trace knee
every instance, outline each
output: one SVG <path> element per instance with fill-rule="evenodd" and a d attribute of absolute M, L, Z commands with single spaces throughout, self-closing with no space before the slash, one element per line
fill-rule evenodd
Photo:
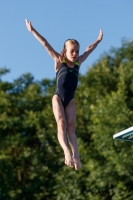
<path fill-rule="evenodd" d="M 68 123 L 67 129 L 68 133 L 75 133 L 75 122 L 72 122 Z"/>
<path fill-rule="evenodd" d="M 58 122 L 58 131 L 62 131 L 60 132 L 64 131 L 63 132 L 65 131 L 66 132 L 67 127 L 65 121 L 62 119 L 61 118 Z"/>

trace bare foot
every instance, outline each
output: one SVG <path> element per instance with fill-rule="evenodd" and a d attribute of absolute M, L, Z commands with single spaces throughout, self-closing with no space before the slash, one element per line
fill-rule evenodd
<path fill-rule="evenodd" d="M 80 157 L 79 156 L 75 157 L 77 156 L 73 156 L 74 166 L 75 166 L 75 170 L 79 170 L 81 167 Z"/>
<path fill-rule="evenodd" d="M 65 164 L 68 166 L 73 168 L 74 167 L 74 163 L 73 158 L 70 152 L 68 151 L 66 152 L 65 153 Z"/>

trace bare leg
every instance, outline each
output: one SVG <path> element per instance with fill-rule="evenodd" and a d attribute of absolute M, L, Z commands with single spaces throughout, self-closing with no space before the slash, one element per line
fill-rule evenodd
<path fill-rule="evenodd" d="M 57 123 L 58 136 L 58 140 L 64 152 L 65 158 L 65 164 L 71 167 L 74 167 L 74 164 L 73 159 L 68 146 L 67 143 L 66 128 L 67 128 L 66 119 L 65 115 L 64 108 L 60 99 L 57 95 L 54 95 L 52 100 L 53 110 L 54 115 Z"/>
<path fill-rule="evenodd" d="M 81 167 L 81 165 L 80 158 L 78 150 L 77 138 L 76 137 L 75 131 L 76 115 L 76 110 L 75 103 L 74 99 L 72 99 L 67 106 L 65 110 L 66 117 L 67 123 L 67 127 L 69 142 L 70 145 L 72 150 L 74 163 L 76 171 L 77 170 Z"/>

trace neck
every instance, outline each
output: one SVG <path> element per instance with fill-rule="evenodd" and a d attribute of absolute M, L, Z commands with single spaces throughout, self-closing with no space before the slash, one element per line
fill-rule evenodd
<path fill-rule="evenodd" d="M 65 59 L 68 66 L 73 67 L 74 66 L 74 62 L 71 61 L 66 58 L 67 59 Z"/>

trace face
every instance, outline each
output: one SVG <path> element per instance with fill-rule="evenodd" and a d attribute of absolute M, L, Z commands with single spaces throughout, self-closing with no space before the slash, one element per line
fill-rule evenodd
<path fill-rule="evenodd" d="M 72 62 L 76 61 L 79 55 L 79 45 L 71 42 L 69 40 L 66 44 L 66 56 L 68 60 Z"/>

